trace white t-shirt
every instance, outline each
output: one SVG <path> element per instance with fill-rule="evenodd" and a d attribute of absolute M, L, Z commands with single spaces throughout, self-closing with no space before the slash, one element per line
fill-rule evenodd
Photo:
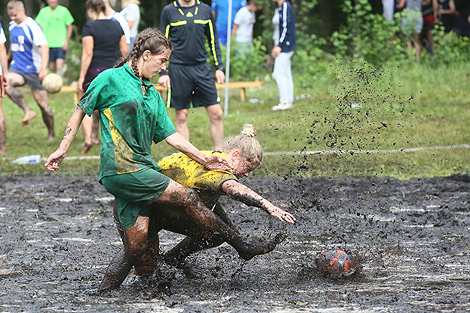
<path fill-rule="evenodd" d="M 253 26 L 256 21 L 256 17 L 255 12 L 250 12 L 245 6 L 237 12 L 233 23 L 238 25 L 238 28 L 236 32 L 236 42 L 252 42 Z"/>
<path fill-rule="evenodd" d="M 274 30 L 273 35 L 274 45 L 277 46 L 279 45 L 279 34 L 280 36 L 279 27 L 279 8 L 276 8 L 274 14 L 272 21 L 272 23 L 274 26 Z"/>
<path fill-rule="evenodd" d="M 10 22 L 9 28 L 10 42 L 11 44 L 10 49 L 13 55 L 13 60 L 11 63 L 11 67 L 24 73 L 39 73 L 41 66 L 41 45 L 47 45 L 47 40 L 40 26 L 29 16 L 25 21 L 19 24 L 13 21 Z"/>
<path fill-rule="evenodd" d="M 125 36 L 127 45 L 130 45 L 130 30 L 129 25 L 127 21 L 123 16 L 122 14 L 118 12 L 115 12 L 109 16 L 108 15 L 108 19 L 116 21 L 120 24 Z"/>
<path fill-rule="evenodd" d="M 4 44 L 6 41 L 5 33 L 4 33 L 1 23 L 0 24 L 0 44 Z M 0 65 L 0 75 L 4 74 L 3 73 L 2 71 L 2 67 Z"/>
<path fill-rule="evenodd" d="M 134 3 L 130 3 L 120 12 L 127 21 L 135 21 L 131 29 L 130 27 L 130 37 L 134 39 L 137 35 L 138 31 L 138 27 L 140 20 L 140 13 L 139 6 Z"/>

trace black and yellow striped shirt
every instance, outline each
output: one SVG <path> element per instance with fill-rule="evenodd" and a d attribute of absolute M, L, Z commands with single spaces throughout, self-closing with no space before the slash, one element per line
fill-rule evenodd
<path fill-rule="evenodd" d="M 174 1 L 166 6 L 162 9 L 160 28 L 171 41 L 173 49 L 170 59 L 170 64 L 195 65 L 207 62 L 208 55 L 206 50 L 204 37 L 207 37 L 210 52 L 213 58 L 215 68 L 219 70 L 223 70 L 223 66 L 217 33 L 210 7 L 206 4 L 196 0 L 195 5 L 190 7 L 181 7 L 178 1 Z"/>

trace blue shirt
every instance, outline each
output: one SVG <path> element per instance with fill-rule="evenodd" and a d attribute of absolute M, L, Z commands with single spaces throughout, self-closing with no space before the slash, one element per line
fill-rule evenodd
<path fill-rule="evenodd" d="M 19 24 L 13 21 L 10 22 L 9 27 L 9 31 L 11 46 L 10 48 L 13 54 L 13 60 L 10 66 L 13 68 L 24 73 L 39 73 L 41 66 L 41 45 L 47 45 L 46 37 L 41 28 L 32 18 L 28 17 L 25 21 Z"/>
<path fill-rule="evenodd" d="M 228 23 L 228 11 L 229 9 L 228 4 L 228 0 L 212 0 L 211 7 L 211 11 L 216 13 L 216 27 L 217 31 L 222 31 L 222 30 L 226 31 Z M 236 14 L 240 8 L 245 7 L 247 4 L 245 0 L 232 0 L 232 11 L 231 13 L 232 17 L 231 22 L 231 27 L 233 26 L 233 22 Z"/>

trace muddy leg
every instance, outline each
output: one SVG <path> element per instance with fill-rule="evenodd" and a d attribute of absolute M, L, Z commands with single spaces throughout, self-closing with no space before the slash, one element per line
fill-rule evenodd
<path fill-rule="evenodd" d="M 51 109 L 48 104 L 48 100 L 47 93 L 45 90 L 32 90 L 32 93 L 35 99 L 41 110 L 44 123 L 46 126 L 48 130 L 48 140 L 50 141 L 54 140 L 55 136 L 54 131 L 54 117 Z"/>
<path fill-rule="evenodd" d="M 163 258 L 165 262 L 176 267 L 181 268 L 185 267 L 185 258 L 194 253 L 202 250 L 207 249 L 218 246 L 225 242 L 222 238 L 218 237 L 219 238 L 213 237 L 214 238 L 199 239 L 188 237 L 186 237 L 174 247 L 169 251 L 164 254 Z"/>
<path fill-rule="evenodd" d="M 24 118 L 20 121 L 24 125 L 28 124 L 31 120 L 35 118 L 37 114 L 29 107 L 24 98 L 20 90 L 15 87 L 24 85 L 24 79 L 19 75 L 15 73 L 8 73 L 8 84 L 5 90 L 10 99 L 20 107 L 25 113 Z"/>
<path fill-rule="evenodd" d="M 267 253 L 273 250 L 279 242 L 285 238 L 279 235 L 273 240 L 262 242 L 249 242 L 241 237 L 234 229 L 223 222 L 223 220 L 206 207 L 199 198 L 194 190 L 185 187 L 173 181 L 172 180 L 167 189 L 157 200 L 157 202 L 172 204 L 184 207 L 186 213 L 202 230 L 211 232 L 216 237 L 220 237 L 234 247 L 239 254 L 243 259 L 248 260 L 257 255 Z"/>
<path fill-rule="evenodd" d="M 220 245 L 225 242 L 221 237 L 202 238 L 186 237 L 179 243 L 169 251 L 165 253 L 163 257 L 165 262 L 174 266 L 182 268 L 185 266 L 185 258 L 194 253 L 202 250 L 211 248 L 216 247 Z M 221 205 L 217 202 L 214 207 L 213 212 L 219 217 L 238 234 L 240 234 Z"/>
<path fill-rule="evenodd" d="M 125 242 L 124 249 L 117 254 L 109 265 L 105 275 L 98 290 L 101 292 L 107 290 L 115 289 L 119 287 L 127 276 L 135 262 L 139 259 L 141 255 L 147 248 L 148 229 L 149 221 L 149 217 L 138 216 L 137 220 L 134 225 L 128 228 L 124 231 L 125 235 Z"/>
<path fill-rule="evenodd" d="M 157 267 L 159 259 L 160 254 L 158 233 L 159 229 L 156 223 L 150 223 L 149 226 L 148 238 L 147 243 L 148 247 L 141 255 L 137 260 L 134 265 L 135 270 L 135 274 L 139 276 L 148 275 L 153 273 Z M 126 247 L 127 243 L 124 230 L 123 230 L 117 214 L 117 207 L 118 206 L 114 205 L 113 210 L 113 215 L 117 230 L 123 243 L 124 247 Z"/>

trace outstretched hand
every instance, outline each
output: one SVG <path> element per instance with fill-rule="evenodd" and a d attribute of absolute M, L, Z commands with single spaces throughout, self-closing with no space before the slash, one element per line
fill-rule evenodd
<path fill-rule="evenodd" d="M 279 208 L 275 207 L 272 211 L 269 212 L 269 214 L 277 218 L 282 221 L 285 221 L 289 223 L 294 224 L 296 220 L 294 216 L 291 214 Z"/>
<path fill-rule="evenodd" d="M 45 164 L 46 169 L 50 171 L 58 171 L 59 169 L 59 165 L 66 155 L 66 152 L 63 151 L 58 149 L 59 150 L 57 150 L 49 156 Z"/>
<path fill-rule="evenodd" d="M 204 164 L 205 167 L 210 170 L 220 170 L 227 171 L 234 168 L 227 162 L 229 161 L 225 158 L 220 157 L 215 155 L 212 155 L 207 158 L 205 163 Z"/>

